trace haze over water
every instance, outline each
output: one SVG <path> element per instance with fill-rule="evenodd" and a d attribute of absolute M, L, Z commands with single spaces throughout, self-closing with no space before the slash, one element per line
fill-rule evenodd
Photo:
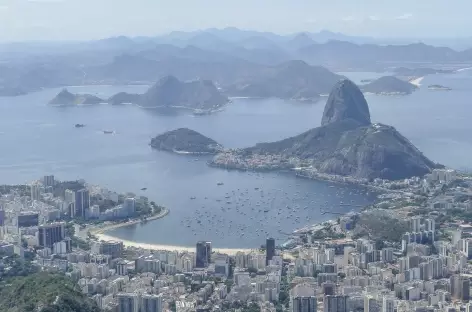
<path fill-rule="evenodd" d="M 325 99 L 313 104 L 290 102 L 272 99 L 264 100 L 237 99 L 222 112 L 211 116 L 194 117 L 188 114 L 163 114 L 129 105 L 115 106 L 106 105 L 71 107 L 50 107 L 45 104 L 58 93 L 59 89 L 52 89 L 13 98 L 0 98 L 0 140 L 2 147 L 0 158 L 0 183 L 5 184 L 23 183 L 47 174 L 54 174 L 62 180 L 82 178 L 120 192 L 131 191 L 171 208 L 171 213 L 163 219 L 109 232 L 114 236 L 139 242 L 191 246 L 199 239 L 211 240 L 216 247 L 256 247 L 264 242 L 266 235 L 274 236 L 280 241 L 285 237 L 277 231 L 288 232 L 303 225 L 329 219 L 331 215 L 321 215 L 319 206 L 341 212 L 359 208 L 339 205 L 341 201 L 347 204 L 367 204 L 373 200 L 373 195 L 364 195 L 355 187 L 341 186 L 330 187 L 329 183 L 299 179 L 287 174 L 268 173 L 260 174 L 222 170 L 207 167 L 205 158 L 181 156 L 152 150 L 148 145 L 151 138 L 159 133 L 181 127 L 188 127 L 212 138 L 228 147 L 244 147 L 260 142 L 276 140 L 298 134 L 320 124 Z M 420 90 L 408 96 L 367 96 L 373 121 L 393 125 L 431 159 L 457 169 L 471 169 L 470 155 L 472 150 L 470 117 L 472 113 L 472 70 L 450 75 L 435 75 L 424 78 Z M 112 87 L 108 86 L 70 87 L 71 92 L 96 94 L 106 97 L 120 91 L 143 92 L 147 86 Z M 448 92 L 426 90 L 428 84 L 441 84 L 454 89 Z M 364 74 L 347 74 L 355 81 L 366 78 Z M 299 216 L 299 223 L 287 218 L 288 213 Z M 115 130 L 115 135 L 104 135 L 102 130 Z M 75 123 L 84 123 L 86 127 L 78 129 L 74 128 Z M 297 212 L 288 211 L 287 204 L 293 209 L 298 205 Z M 200 224 L 196 224 L 196 216 L 203 216 Z M 228 232 L 246 233 L 243 235 L 229 235 Z M 265 232 L 257 237 L 256 228 Z M 248 229 L 235 229 L 246 224 Z M 148 191 L 139 191 L 146 186 Z M 198 229 L 196 236 L 192 229 Z"/>

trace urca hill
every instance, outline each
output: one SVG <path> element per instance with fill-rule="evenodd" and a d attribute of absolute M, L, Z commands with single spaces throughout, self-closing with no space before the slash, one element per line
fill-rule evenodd
<path fill-rule="evenodd" d="M 281 169 L 304 168 L 317 173 L 347 176 L 360 179 L 369 179 L 380 178 L 392 180 L 424 175 L 428 173 L 434 168 L 438 166 L 426 157 L 407 139 L 398 132 L 394 127 L 377 123 L 372 125 L 368 105 L 360 89 L 350 80 L 345 79 L 338 82 L 331 91 L 325 107 L 320 127 L 314 128 L 296 136 L 272 143 L 260 143 L 248 148 L 231 150 L 227 150 L 216 155 L 211 164 L 215 166 L 232 169 L 273 170 Z"/>

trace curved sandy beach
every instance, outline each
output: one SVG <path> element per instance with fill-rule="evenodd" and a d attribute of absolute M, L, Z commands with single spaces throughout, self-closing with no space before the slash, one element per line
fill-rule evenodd
<path fill-rule="evenodd" d="M 141 248 L 151 250 L 163 250 L 183 252 L 195 252 L 195 247 L 176 246 L 170 245 L 152 244 L 146 243 L 142 243 L 129 240 L 125 240 L 106 234 L 107 231 L 134 224 L 140 223 L 142 220 L 134 220 L 125 223 L 111 224 L 89 229 L 88 232 L 98 238 L 98 240 L 109 241 L 119 241 L 123 242 L 124 246 L 127 247 Z M 231 248 L 213 248 L 213 251 L 227 254 L 232 255 L 236 254 L 238 252 L 243 252 L 247 253 L 256 249 L 247 249 L 243 248 L 239 249 Z M 149 218 L 146 220 L 149 221 L 156 220 L 165 217 L 170 211 L 164 207 L 164 210 L 159 214 Z"/>
<path fill-rule="evenodd" d="M 421 85 L 422 80 L 425 78 L 424 75 L 423 77 L 419 77 L 411 80 L 409 82 L 414 85 L 418 87 L 422 86 Z"/>

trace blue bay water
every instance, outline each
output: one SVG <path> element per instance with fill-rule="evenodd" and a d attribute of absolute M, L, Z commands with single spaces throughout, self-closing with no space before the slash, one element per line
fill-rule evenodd
<path fill-rule="evenodd" d="M 141 242 L 190 246 L 197 240 L 210 240 L 218 247 L 256 247 L 263 243 L 266 236 L 273 236 L 280 240 L 284 238 L 283 234 L 303 225 L 320 221 L 333 217 L 321 214 L 319 207 L 345 212 L 371 202 L 374 196 L 356 188 L 300 179 L 286 174 L 268 173 L 260 174 L 222 170 L 206 167 L 206 158 L 176 155 L 152 150 L 148 145 L 151 138 L 159 133 L 181 127 L 188 127 L 212 138 L 228 147 L 242 147 L 265 141 L 279 140 L 320 125 L 325 99 L 313 104 L 284 101 L 272 99 L 262 100 L 237 99 L 222 112 L 214 115 L 195 117 L 186 113 L 164 114 L 130 105 L 116 106 L 105 105 L 69 107 L 53 107 L 45 105 L 60 89 L 51 89 L 14 98 L 0 98 L 0 141 L 2 145 L 0 156 L 0 184 L 23 183 L 50 173 L 63 180 L 82 178 L 93 184 L 99 184 L 121 192 L 131 191 L 171 208 L 171 213 L 163 219 L 115 230 L 111 234 L 122 238 Z M 456 74 L 427 76 L 421 89 L 409 96 L 367 96 L 373 121 L 393 125 L 432 159 L 454 168 L 472 169 L 470 158 L 472 147 L 470 118 L 472 110 L 472 72 L 464 71 Z M 91 93 L 106 97 L 120 91 L 143 92 L 147 86 L 88 86 L 68 88 L 73 92 Z M 427 84 L 443 84 L 455 90 L 447 92 L 427 90 Z M 75 123 L 84 123 L 86 128 L 74 128 Z M 343 73 L 356 81 L 356 73 Z M 103 129 L 117 132 L 112 135 L 103 134 Z M 361 79 L 368 79 L 364 72 Z"/>

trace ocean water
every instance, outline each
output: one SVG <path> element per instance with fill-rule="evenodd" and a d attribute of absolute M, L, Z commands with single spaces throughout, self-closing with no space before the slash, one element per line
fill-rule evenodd
<path fill-rule="evenodd" d="M 26 183 L 45 174 L 54 174 L 61 180 L 80 178 L 121 192 L 132 191 L 169 208 L 172 212 L 163 219 L 110 231 L 114 236 L 139 242 L 191 246 L 198 240 L 211 240 L 216 247 L 256 247 L 263 243 L 266 236 L 273 236 L 281 243 L 294 228 L 328 219 L 334 216 L 321 213 L 320 208 L 341 212 L 353 210 L 374 200 L 374 195 L 356 187 L 333 185 L 323 182 L 300 179 L 288 174 L 238 172 L 206 167 L 207 158 L 172 154 L 152 150 L 148 145 L 151 138 L 159 133 L 181 127 L 194 129 L 228 147 L 242 147 L 265 141 L 277 140 L 300 133 L 313 127 L 319 126 L 326 98 L 311 104 L 270 99 L 264 100 L 237 99 L 216 115 L 195 117 L 187 113 L 159 112 L 130 105 L 116 106 L 105 105 L 68 107 L 52 107 L 45 104 L 61 90 L 51 89 L 13 98 L 0 98 L 0 184 Z M 472 71 L 463 71 L 456 74 L 427 76 L 421 89 L 409 96 L 367 96 L 373 121 L 393 125 L 433 160 L 458 169 L 472 169 L 470 156 L 472 149 L 470 116 L 472 112 Z M 68 88 L 73 92 L 91 93 L 105 97 L 120 91 L 143 92 L 147 86 L 88 86 Z M 451 87 L 453 91 L 432 91 L 425 88 L 429 84 L 441 84 Z M 85 128 L 74 128 L 75 123 L 85 123 Z M 343 73 L 356 81 L 356 73 Z M 102 130 L 114 130 L 115 134 L 104 134 Z M 368 73 L 362 73 L 362 79 L 369 79 Z"/>

